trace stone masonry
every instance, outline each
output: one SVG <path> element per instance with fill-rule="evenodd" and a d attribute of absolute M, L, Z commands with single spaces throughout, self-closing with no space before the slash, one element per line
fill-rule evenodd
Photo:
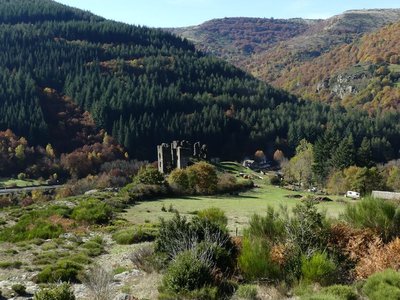
<path fill-rule="evenodd" d="M 191 158 L 207 159 L 207 146 L 197 142 L 193 145 L 187 141 L 183 140 L 184 141 L 174 141 L 170 144 L 164 143 L 157 146 L 158 158 L 158 168 L 160 172 L 164 174 L 170 172 L 176 168 L 181 169 L 185 168 L 189 165 Z"/>

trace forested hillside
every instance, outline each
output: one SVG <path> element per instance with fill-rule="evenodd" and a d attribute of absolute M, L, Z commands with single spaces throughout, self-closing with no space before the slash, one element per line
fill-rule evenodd
<path fill-rule="evenodd" d="M 302 138 L 313 143 L 327 132 L 341 138 L 352 134 L 356 148 L 360 146 L 364 137 L 372 141 L 375 161 L 384 161 L 398 156 L 400 145 L 400 116 L 395 113 L 387 114 L 381 113 L 372 118 L 366 113 L 333 108 L 321 104 L 299 101 L 294 97 L 255 79 L 229 64 L 196 51 L 193 45 L 187 41 L 159 30 L 133 26 L 106 20 L 47 0 L 28 1 L 18 0 L 9 1 L 0 0 L 0 98 L 0 130 L 12 129 L 17 135 L 26 137 L 30 143 L 44 144 L 58 137 L 56 127 L 63 128 L 63 118 L 48 118 L 49 102 L 53 100 L 73 101 L 92 116 L 98 129 L 103 128 L 125 146 L 131 157 L 143 159 L 155 159 L 155 144 L 174 139 L 200 140 L 208 144 L 211 154 L 225 158 L 239 158 L 261 148 L 271 154 L 278 146 L 289 156 Z M 55 111 L 60 115 L 61 103 Z M 389 151 L 377 151 L 385 146 Z"/>
<path fill-rule="evenodd" d="M 194 43 L 199 50 L 222 58 L 238 66 L 245 66 L 243 64 L 245 59 L 259 53 L 262 53 L 271 48 L 280 42 L 287 40 L 304 33 L 321 20 L 287 19 L 289 20 L 268 18 L 251 18 L 240 17 L 236 18 L 228 18 L 211 20 L 197 26 L 178 28 L 171 28 L 166 30 L 185 38 Z"/>
<path fill-rule="evenodd" d="M 357 10 L 349 11 L 325 20 L 306 20 L 296 19 L 282 20 L 239 18 L 228 18 L 210 21 L 198 26 L 173 29 L 175 33 L 193 41 L 199 49 L 209 52 L 222 58 L 251 73 L 255 76 L 277 87 L 282 88 L 301 97 L 331 103 L 335 102 L 364 108 L 370 111 L 378 108 L 387 109 L 398 109 L 399 91 L 397 87 L 398 70 L 392 54 L 397 54 L 398 29 L 391 27 L 380 31 L 383 26 L 400 21 L 400 9 L 376 9 L 374 10 Z M 385 74 L 375 74 L 381 66 L 389 70 L 381 70 Z"/>
<path fill-rule="evenodd" d="M 400 22 L 383 28 L 376 32 L 365 35 L 360 39 L 348 45 L 341 46 L 327 53 L 312 61 L 300 65 L 284 72 L 282 77 L 276 82 L 281 86 L 290 91 L 308 98 L 328 102 L 338 102 L 346 106 L 359 107 L 371 111 L 382 109 L 391 110 L 400 110 Z"/>

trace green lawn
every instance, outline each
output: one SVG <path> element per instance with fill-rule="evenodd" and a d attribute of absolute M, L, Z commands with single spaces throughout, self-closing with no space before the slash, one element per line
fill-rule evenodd
<path fill-rule="evenodd" d="M 0 188 L 22 187 L 26 187 L 42 185 L 46 183 L 45 182 L 37 180 L 24 180 L 5 178 L 1 178 L 0 181 Z"/>
<path fill-rule="evenodd" d="M 160 209 L 164 206 L 168 210 L 171 205 L 183 215 L 192 216 L 196 211 L 211 207 L 218 207 L 225 211 L 228 218 L 228 226 L 231 232 L 235 232 L 237 228 L 240 235 L 242 229 L 248 222 L 249 218 L 254 214 L 265 214 L 269 205 L 279 209 L 280 206 L 285 206 L 290 209 L 301 201 L 298 199 L 288 198 L 284 196 L 297 194 L 306 195 L 306 193 L 293 192 L 267 184 L 261 180 L 257 180 L 256 183 L 260 187 L 236 196 L 227 195 L 172 198 L 140 203 L 135 206 L 130 208 L 124 213 L 122 217 L 135 224 L 143 224 L 147 222 L 157 223 L 161 217 L 167 219 L 172 217 L 174 213 L 164 212 Z M 338 217 L 340 213 L 344 210 L 346 203 L 335 201 L 329 202 L 319 203 L 318 207 L 326 212 L 329 217 Z M 334 200 L 338 197 L 330 197 Z"/>

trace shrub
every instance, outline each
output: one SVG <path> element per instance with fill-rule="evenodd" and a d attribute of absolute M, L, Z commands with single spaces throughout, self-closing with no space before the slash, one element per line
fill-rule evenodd
<path fill-rule="evenodd" d="M 390 269 L 389 269 L 382 272 L 371 275 L 367 280 L 363 288 L 363 292 L 370 300 L 391 299 L 400 299 L 400 273 Z"/>
<path fill-rule="evenodd" d="M 167 291 L 177 293 L 188 292 L 196 290 L 212 284 L 213 282 L 213 278 L 211 272 L 209 268 L 205 263 L 198 259 L 196 255 L 191 251 L 187 251 L 178 255 L 175 260 L 169 266 L 163 279 L 163 288 Z"/>
<path fill-rule="evenodd" d="M 380 240 L 378 236 L 370 229 L 363 229 L 353 228 L 350 224 L 342 223 L 332 224 L 330 231 L 328 244 L 328 248 L 333 251 L 338 252 L 344 255 L 354 262 L 357 262 L 368 253 L 370 247 L 376 242 Z"/>
<path fill-rule="evenodd" d="M 340 299 L 347 300 L 357 300 L 358 296 L 354 288 L 350 286 L 344 285 L 331 285 L 333 286 L 329 286 L 322 289 L 321 294 L 330 295 L 334 296 Z"/>
<path fill-rule="evenodd" d="M 156 252 L 168 255 L 169 259 L 173 259 L 180 253 L 189 250 L 193 250 L 200 244 L 204 242 L 211 246 L 208 248 L 210 252 L 201 254 L 208 257 L 214 257 L 213 251 L 214 247 L 210 245 L 221 247 L 230 253 L 230 255 L 234 258 L 236 254 L 236 249 L 233 244 L 227 231 L 218 225 L 207 220 L 194 217 L 191 222 L 189 222 L 178 214 L 176 214 L 174 218 L 166 222 L 162 219 L 160 227 L 159 234 L 156 240 Z"/>
<path fill-rule="evenodd" d="M 54 224 L 42 217 L 33 216 L 28 214 L 20 218 L 18 222 L 14 226 L 3 229 L 0 234 L 0 240 L 3 241 L 16 242 L 35 239 L 51 239 L 57 237 L 64 232 L 62 226 L 58 224 Z"/>
<path fill-rule="evenodd" d="M 104 224 L 108 223 L 111 219 L 113 214 L 112 208 L 107 204 L 99 200 L 95 199 L 87 199 L 89 200 L 84 200 L 79 203 L 73 210 L 71 217 L 76 220 L 85 222 L 89 224 Z"/>
<path fill-rule="evenodd" d="M 169 191 L 166 185 L 151 185 L 139 184 L 131 183 L 126 186 L 121 190 L 122 194 L 127 194 L 129 197 L 130 202 L 142 201 L 144 200 L 153 199 L 159 197 L 165 196 L 169 194 Z"/>
<path fill-rule="evenodd" d="M 37 283 L 53 283 L 61 281 L 64 282 L 75 282 L 79 283 L 80 281 L 78 278 L 79 271 L 83 268 L 78 264 L 72 261 L 68 260 L 60 260 L 54 265 L 48 266 L 41 271 L 37 276 Z"/>
<path fill-rule="evenodd" d="M 318 252 L 314 254 L 309 258 L 303 256 L 302 261 L 302 265 L 301 267 L 303 278 L 306 282 L 317 282 L 321 284 L 327 284 L 331 278 L 336 268 L 335 264 L 330 260 L 325 252 L 321 253 L 322 252 Z"/>
<path fill-rule="evenodd" d="M 200 162 L 191 166 L 186 169 L 187 175 L 188 173 L 189 186 L 191 190 L 198 194 L 212 194 L 216 192 L 217 188 L 218 179 L 215 167 L 205 162 Z"/>
<path fill-rule="evenodd" d="M 18 295 L 22 296 L 26 294 L 26 287 L 24 285 L 20 284 L 13 284 L 15 285 L 11 285 L 13 286 L 11 287 L 14 292 Z"/>
<path fill-rule="evenodd" d="M 224 211 L 218 208 L 213 207 L 211 208 L 205 209 L 198 212 L 197 215 L 200 219 L 203 219 L 213 223 L 217 224 L 223 228 L 227 227 L 228 220 L 226 216 L 225 215 Z"/>
<path fill-rule="evenodd" d="M 276 186 L 280 186 L 282 184 L 281 177 L 276 175 L 274 177 L 273 175 L 270 179 L 270 184 Z"/>
<path fill-rule="evenodd" d="M 0 262 L 0 269 L 10 269 L 15 268 L 13 269 L 18 269 L 22 266 L 22 262 L 18 261 L 4 261 Z"/>
<path fill-rule="evenodd" d="M 189 192 L 189 180 L 188 175 L 186 170 L 180 169 L 174 169 L 170 174 L 168 177 L 168 182 L 171 187 L 173 191 L 179 194 L 184 194 Z"/>
<path fill-rule="evenodd" d="M 285 234 L 284 222 L 280 216 L 272 207 L 268 207 L 267 214 L 264 216 L 257 215 L 253 215 L 250 220 L 248 229 L 246 229 L 246 234 L 253 237 L 265 239 L 271 241 L 281 241 Z"/>
<path fill-rule="evenodd" d="M 374 243 L 371 243 L 370 248 L 365 252 L 363 257 L 359 260 L 356 266 L 355 271 L 356 277 L 359 279 L 364 279 L 368 277 L 374 273 L 388 269 L 400 270 L 400 239 L 396 237 L 396 239 L 388 244 L 382 245 L 379 240 Z"/>
<path fill-rule="evenodd" d="M 138 173 L 134 178 L 133 183 L 137 184 L 152 185 L 163 185 L 165 182 L 164 176 L 154 167 L 150 165 L 141 168 Z"/>
<path fill-rule="evenodd" d="M 129 255 L 129 259 L 130 259 L 133 265 L 139 269 L 149 273 L 158 270 L 162 269 L 163 264 L 162 261 L 162 257 L 157 256 L 154 251 L 154 247 L 150 245 L 146 245 L 141 247 L 134 252 Z"/>
<path fill-rule="evenodd" d="M 123 245 L 127 245 L 132 244 L 145 242 L 154 241 L 156 237 L 157 232 L 153 229 L 140 227 L 140 228 L 131 229 L 127 229 L 121 230 L 117 232 L 112 236 L 115 241 L 119 244 Z"/>
<path fill-rule="evenodd" d="M 358 228 L 368 228 L 375 231 L 386 241 L 388 241 L 397 235 L 400 230 L 400 210 L 394 203 L 387 201 L 370 197 L 362 200 L 356 204 L 347 206 L 343 218 L 352 225 Z"/>
<path fill-rule="evenodd" d="M 104 269 L 98 265 L 93 265 L 88 271 L 84 273 L 82 277 L 82 281 L 89 290 L 94 300 L 108 300 L 113 298 L 112 295 L 113 290 L 112 286 L 113 278 L 113 274 Z"/>
<path fill-rule="evenodd" d="M 248 280 L 267 279 L 272 280 L 276 280 L 280 278 L 280 273 L 279 266 L 273 262 L 270 256 L 270 245 L 266 241 L 259 238 L 252 238 L 246 237 L 243 239 L 241 252 L 238 261 L 239 267 L 244 277 Z"/>
<path fill-rule="evenodd" d="M 76 299 L 70 285 L 68 283 L 64 283 L 59 285 L 48 288 L 43 288 L 36 293 L 34 297 L 34 300 L 74 300 Z"/>
<path fill-rule="evenodd" d="M 247 285 L 239 285 L 239 286 L 235 294 L 236 297 L 238 298 L 252 300 L 256 300 L 258 295 L 257 286 L 255 285 L 249 285 L 245 284 Z"/>
<path fill-rule="evenodd" d="M 91 239 L 82 245 L 83 248 L 85 249 L 88 256 L 93 257 L 101 255 L 104 251 L 103 241 L 101 237 L 99 236 L 96 237 Z"/>
<path fill-rule="evenodd" d="M 222 193 L 230 193 L 239 192 L 243 190 L 252 188 L 254 185 L 253 181 L 252 181 L 248 179 L 241 179 L 243 178 L 238 179 L 234 176 L 230 174 L 224 173 L 218 176 L 217 191 L 217 192 Z"/>
<path fill-rule="evenodd" d="M 307 255 L 314 251 L 318 251 L 325 248 L 328 240 L 329 228 L 324 215 L 319 212 L 314 201 L 310 200 L 305 201 L 296 205 L 292 212 L 294 213 L 292 217 L 286 215 L 284 219 L 285 225 L 285 232 L 286 238 L 293 244 L 299 247 L 302 253 Z"/>
<path fill-rule="evenodd" d="M 307 290 L 305 294 L 301 295 L 300 299 L 303 300 L 356 300 L 360 298 L 357 293 L 353 287 L 344 285 L 331 285 L 333 286 L 326 287 L 322 289 L 318 292 L 315 292 L 311 286 L 308 286 Z"/>

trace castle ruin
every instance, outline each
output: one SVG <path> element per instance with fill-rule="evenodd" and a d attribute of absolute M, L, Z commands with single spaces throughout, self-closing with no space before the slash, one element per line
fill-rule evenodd
<path fill-rule="evenodd" d="M 158 169 L 162 174 L 170 173 L 172 170 L 177 168 L 180 169 L 186 168 L 189 164 L 192 158 L 203 159 L 207 159 L 207 146 L 197 142 L 193 145 L 187 141 L 183 140 L 184 141 L 174 141 L 170 144 L 164 143 L 157 146 L 158 158 Z"/>

